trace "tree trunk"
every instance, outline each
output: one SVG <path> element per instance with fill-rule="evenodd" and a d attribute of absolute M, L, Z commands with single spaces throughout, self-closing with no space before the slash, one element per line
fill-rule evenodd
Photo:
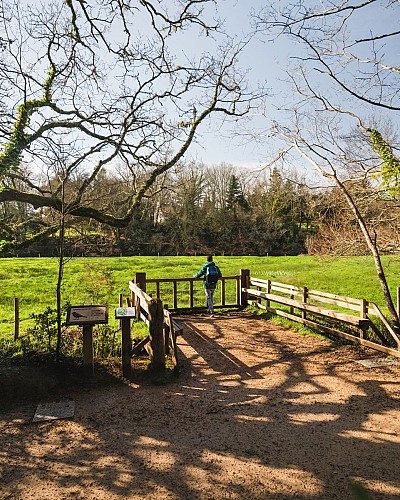
<path fill-rule="evenodd" d="M 351 209 L 364 236 L 366 242 L 372 254 L 377 274 L 383 293 L 386 304 L 391 318 L 396 331 L 400 331 L 400 325 L 398 313 L 392 299 L 378 249 L 376 244 L 376 240 L 372 238 L 366 225 L 363 217 L 359 211 L 349 192 L 341 181 L 335 176 L 335 182 L 344 195 Z"/>
<path fill-rule="evenodd" d="M 62 208 L 60 225 L 59 244 L 59 251 L 58 274 L 56 290 L 57 312 L 57 334 L 56 352 L 55 354 L 57 364 L 60 358 L 61 343 L 62 331 L 62 318 L 61 295 L 61 290 L 63 278 L 64 265 L 65 235 L 65 229 L 64 196 L 64 180 L 62 186 Z"/>

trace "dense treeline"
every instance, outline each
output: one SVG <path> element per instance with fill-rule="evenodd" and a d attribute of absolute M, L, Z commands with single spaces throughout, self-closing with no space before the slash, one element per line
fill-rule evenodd
<path fill-rule="evenodd" d="M 174 255 L 215 253 L 222 255 L 296 255 L 304 253 L 359 255 L 367 252 L 362 236 L 338 192 L 334 189 L 317 190 L 308 188 L 295 174 L 289 176 L 275 169 L 257 175 L 226 165 L 208 167 L 192 163 L 170 172 L 155 185 L 150 196 L 145 199 L 127 228 L 121 229 L 104 226 L 90 219 L 71 219 L 67 224 L 65 250 L 67 255 Z M 396 217 L 391 206 L 379 198 L 379 193 L 364 182 L 353 186 L 352 190 L 365 214 L 382 237 L 381 249 L 393 252 L 399 247 Z M 100 210 L 105 206 L 116 215 L 126 209 L 133 180 L 112 178 L 103 174 L 92 191 Z M 33 231 L 39 223 L 54 223 L 55 214 L 47 209 L 30 214 L 25 206 L 10 203 L 1 205 L 3 220 L 13 218 L 19 233 L 12 235 L 16 239 L 29 241 L 29 231 Z M 42 256 L 57 256 L 58 233 L 12 253 L 8 250 L 7 255 Z M 1 239 L 11 237 L 0 229 Z"/>

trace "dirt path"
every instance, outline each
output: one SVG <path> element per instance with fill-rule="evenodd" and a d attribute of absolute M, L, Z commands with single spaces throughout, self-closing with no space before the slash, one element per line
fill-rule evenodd
<path fill-rule="evenodd" d="M 81 498 L 90 499 L 122 498 L 133 499 L 350 499 L 349 480 L 355 481 L 367 488 L 374 499 L 394 499 L 400 497 L 400 366 L 369 369 L 353 361 L 357 359 L 382 356 L 372 351 L 360 352 L 349 346 L 332 347 L 328 342 L 314 337 L 303 337 L 263 320 L 235 314 L 216 318 L 186 317 L 184 335 L 177 340 L 184 362 L 183 372 L 175 383 L 161 386 L 131 383 L 95 387 L 95 381 L 88 387 L 68 392 L 65 396 L 76 400 L 75 419 L 36 424 L 30 422 L 35 409 L 28 405 L 1 415 L 0 471 L 1 475 L 0 498 L 43 499 Z"/>

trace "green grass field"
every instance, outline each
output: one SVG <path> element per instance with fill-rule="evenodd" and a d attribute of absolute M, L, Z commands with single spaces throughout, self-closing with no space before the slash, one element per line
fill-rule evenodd
<path fill-rule="evenodd" d="M 383 298 L 371 257 L 332 258 L 328 257 L 321 258 L 308 256 L 284 257 L 216 257 L 215 260 L 224 275 L 238 275 L 241 269 L 249 269 L 252 276 L 282 282 L 357 298 L 363 298 L 375 302 L 385 310 Z M 146 272 L 149 278 L 191 277 L 205 261 L 204 257 L 120 257 L 118 258 L 75 258 L 66 263 L 63 285 L 63 302 L 69 302 L 75 305 L 109 303 L 111 318 L 113 308 L 118 305 L 118 294 L 129 295 L 128 281 L 134 278 L 136 272 Z M 0 262 L 1 289 L 0 294 L 0 336 L 11 335 L 13 331 L 13 305 L 14 297 L 19 298 L 20 304 L 21 332 L 30 324 L 29 314 L 43 312 L 47 306 L 55 307 L 55 294 L 58 262 L 56 258 L 2 258 Z M 384 256 L 383 260 L 389 284 L 395 296 L 396 287 L 400 285 L 400 256 Z"/>

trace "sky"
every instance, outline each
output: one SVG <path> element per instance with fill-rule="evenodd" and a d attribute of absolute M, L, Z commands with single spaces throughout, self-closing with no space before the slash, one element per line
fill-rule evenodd
<path fill-rule="evenodd" d="M 245 137 L 232 137 L 230 126 L 220 128 L 219 124 L 214 122 L 202 127 L 199 143 L 191 148 L 191 154 L 196 159 L 210 165 L 225 163 L 231 164 L 246 168 L 257 169 L 264 163 L 263 147 Z M 247 74 L 249 85 L 256 89 L 258 84 L 267 86 L 269 88 L 277 87 L 277 78 L 283 75 L 283 66 L 279 66 L 279 60 L 288 49 L 288 44 L 282 39 L 278 42 L 267 44 L 258 37 L 252 39 L 243 51 L 240 61 L 240 66 Z M 250 11 L 259 11 L 265 3 L 261 0 L 226 0 L 218 3 L 220 15 L 225 20 L 227 32 L 235 34 L 238 40 L 246 38 L 247 34 L 252 31 Z M 264 120 L 254 110 L 251 114 L 251 121 L 258 130 L 264 126 Z"/>
<path fill-rule="evenodd" d="M 293 96 L 284 82 L 287 77 L 286 73 L 293 58 L 301 53 L 301 46 L 282 36 L 270 41 L 263 35 L 259 34 L 251 38 L 241 54 L 239 65 L 246 74 L 250 87 L 256 88 L 260 85 L 268 88 L 265 108 L 253 110 L 246 120 L 228 126 L 215 119 L 202 123 L 198 131 L 197 142 L 191 145 L 185 157 L 187 161 L 193 159 L 208 165 L 230 164 L 250 170 L 259 170 L 275 156 L 278 148 L 276 141 L 267 134 L 271 118 L 282 120 L 284 113 L 278 109 L 287 104 L 290 108 L 290 100 Z M 225 21 L 224 30 L 238 41 L 245 39 L 253 29 L 251 12 L 258 12 L 269 2 L 278 7 L 288 3 L 300 3 L 308 7 L 314 4 L 335 4 L 344 3 L 349 0 L 292 0 L 216 0 L 218 16 Z M 360 10 L 354 18 L 352 29 L 361 36 L 367 36 L 370 30 L 384 33 L 389 30 L 398 31 L 398 20 L 392 14 L 400 10 L 398 1 L 390 11 L 381 8 L 391 0 L 370 0 L 370 5 L 365 9 Z M 193 52 L 198 54 L 213 47 L 211 38 L 196 36 L 192 31 L 174 35 L 175 51 L 181 52 L 182 57 L 189 56 Z M 400 46 L 390 47 L 392 64 L 400 64 Z M 295 167 L 300 170 L 308 170 L 298 159 Z M 250 137 L 245 131 L 257 135 L 258 141 Z M 173 0 L 158 0 L 161 5 L 164 1 L 167 6 Z M 363 0 L 352 0 L 353 5 Z M 323 85 L 318 81 L 318 87 L 324 89 Z M 37 5 L 41 0 L 33 0 Z M 147 30 L 144 22 L 142 30 Z"/>
<path fill-rule="evenodd" d="M 255 86 L 259 83 L 265 83 L 270 90 L 270 98 L 267 98 L 267 111 L 273 115 L 275 105 L 283 102 L 287 99 L 285 87 L 282 83 L 290 59 L 297 54 L 300 47 L 293 44 L 289 39 L 282 37 L 274 41 L 268 41 L 261 36 L 255 36 L 244 50 L 240 63 L 246 71 L 250 85 Z M 270 159 L 274 149 L 271 145 L 271 139 L 267 136 L 261 141 L 249 141 L 240 137 L 233 138 L 227 126 L 220 129 L 218 123 L 212 123 L 202 127 L 198 145 L 191 146 L 190 155 L 197 160 L 209 165 L 227 163 L 250 169 L 257 169 L 263 166 Z M 393 17 L 394 10 L 382 10 L 382 6 L 388 2 L 378 0 L 352 17 L 352 30 L 361 36 L 367 36 L 371 31 L 385 33 L 392 29 L 398 32 L 398 20 Z M 226 29 L 240 38 L 251 30 L 251 21 L 250 12 L 260 10 L 266 2 L 262 0 L 223 0 L 218 2 L 218 6 L 221 17 L 226 19 Z M 256 112 L 252 116 L 253 129 L 259 132 L 268 128 L 268 120 Z M 389 46 L 386 50 L 390 50 L 391 60 L 394 64 L 400 60 L 400 51 L 398 46 Z M 277 0 L 275 4 L 283 4 L 286 0 Z M 305 4 L 311 6 L 314 2 L 307 0 Z"/>

